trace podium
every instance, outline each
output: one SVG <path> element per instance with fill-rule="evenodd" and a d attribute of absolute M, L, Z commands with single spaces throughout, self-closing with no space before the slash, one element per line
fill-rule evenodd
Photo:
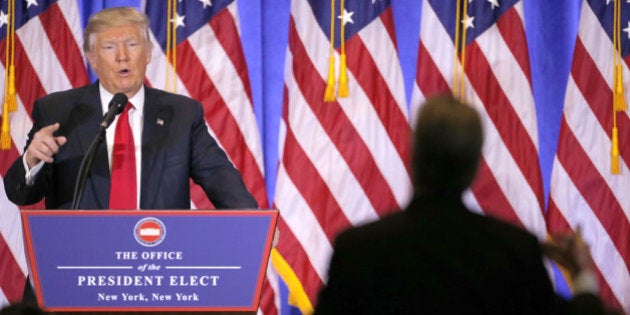
<path fill-rule="evenodd" d="M 102 210 L 73 211 L 61 210 L 24 210 L 22 215 L 30 272 L 38 302 L 46 310 L 56 312 L 195 312 L 253 312 L 257 310 L 278 215 L 278 210 L 240 210 L 218 211 L 183 210 L 130 210 L 126 211 Z"/>

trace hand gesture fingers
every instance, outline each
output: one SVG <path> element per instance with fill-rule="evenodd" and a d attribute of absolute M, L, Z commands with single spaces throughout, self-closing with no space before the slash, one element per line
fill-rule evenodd
<path fill-rule="evenodd" d="M 48 163 L 53 163 L 53 156 L 58 152 L 60 147 L 66 143 L 67 139 L 63 136 L 57 137 L 53 135 L 60 127 L 59 122 L 45 127 L 36 132 L 25 153 L 25 159 L 30 169 L 41 161 Z"/>

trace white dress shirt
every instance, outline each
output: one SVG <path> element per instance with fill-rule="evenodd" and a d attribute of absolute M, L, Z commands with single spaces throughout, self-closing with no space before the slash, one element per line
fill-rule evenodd
<path fill-rule="evenodd" d="M 138 92 L 128 101 L 133 104 L 133 108 L 129 110 L 129 121 L 133 134 L 135 150 L 137 192 L 137 207 L 139 210 L 140 197 L 140 193 L 142 150 L 142 144 L 143 113 L 145 94 L 143 85 Z M 112 159 L 115 131 L 119 116 L 116 116 L 113 122 L 106 130 L 106 142 L 110 173 L 111 171 Z M 29 170 L 26 159 L 22 159 L 26 172 L 26 185 L 32 185 L 35 177 L 44 165 L 44 161 L 42 161 Z M 105 90 L 103 86 L 99 84 L 100 99 L 102 107 L 103 113 L 107 113 L 109 103 L 114 95 Z"/>
<path fill-rule="evenodd" d="M 131 127 L 134 140 L 136 167 L 137 207 L 139 210 L 140 197 L 140 193 L 142 150 L 142 137 L 144 100 L 145 96 L 144 86 L 142 86 L 140 90 L 132 97 L 128 101 L 134 106 L 128 111 L 129 119 L 129 123 Z M 113 149 L 116 126 L 119 119 L 119 115 L 117 115 L 112 123 L 106 130 L 106 138 L 109 166 L 110 172 L 111 172 Z M 103 109 L 103 113 L 107 113 L 109 103 L 113 97 L 113 95 L 104 89 L 102 85 L 99 84 L 99 89 L 101 100 L 101 104 Z"/>

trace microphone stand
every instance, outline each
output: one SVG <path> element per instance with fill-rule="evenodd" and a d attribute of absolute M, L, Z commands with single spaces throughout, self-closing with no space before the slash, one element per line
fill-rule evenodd
<path fill-rule="evenodd" d="M 78 209 L 79 204 L 82 198 L 86 180 L 94 160 L 98 148 L 105 138 L 105 132 L 116 116 L 122 112 L 123 108 L 128 101 L 127 96 L 123 93 L 116 93 L 113 97 L 108 106 L 108 111 L 100 125 L 99 131 L 84 156 L 80 166 L 75 185 L 71 209 L 74 210 Z"/>
<path fill-rule="evenodd" d="M 75 185 L 73 199 L 71 209 L 74 210 L 78 209 L 79 204 L 82 198 L 86 180 L 94 160 L 98 148 L 105 138 L 106 126 L 101 125 L 97 134 L 87 151 L 82 160 L 77 177 Z"/>

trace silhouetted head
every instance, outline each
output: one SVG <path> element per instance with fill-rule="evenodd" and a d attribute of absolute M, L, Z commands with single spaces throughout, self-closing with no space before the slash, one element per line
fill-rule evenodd
<path fill-rule="evenodd" d="M 483 138 L 480 117 L 475 109 L 460 102 L 451 96 L 439 96 L 426 101 L 421 108 L 418 115 L 413 144 L 413 160 L 412 165 L 416 194 L 426 192 L 430 193 L 459 194 L 464 190 L 469 187 L 476 175 L 481 153 Z"/>

